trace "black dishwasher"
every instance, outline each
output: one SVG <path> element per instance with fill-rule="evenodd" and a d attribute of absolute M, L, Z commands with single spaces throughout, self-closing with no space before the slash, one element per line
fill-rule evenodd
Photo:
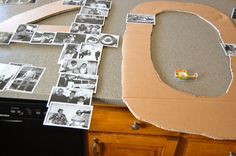
<path fill-rule="evenodd" d="M 44 126 L 42 125 L 47 108 L 46 107 L 46 101 L 26 100 L 14 99 L 0 98 L 0 156 L 13 156 L 15 155 L 32 156 L 84 156 L 85 150 L 84 146 L 85 146 L 84 140 L 85 140 L 82 130 L 65 128 Z"/>

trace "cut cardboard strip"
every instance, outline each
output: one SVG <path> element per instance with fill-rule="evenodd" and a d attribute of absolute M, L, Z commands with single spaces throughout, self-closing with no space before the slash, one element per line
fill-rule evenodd
<path fill-rule="evenodd" d="M 123 54 L 122 69 L 122 98 L 136 118 L 150 123 L 164 129 L 202 135 L 216 139 L 236 139 L 236 83 L 233 79 L 228 91 L 224 96 L 216 97 L 197 97 L 193 95 L 175 90 L 163 82 L 160 78 L 153 65 L 151 58 L 151 38 L 153 26 L 149 25 L 134 24 L 128 23 L 123 38 L 123 45 L 122 50 Z M 166 2 L 149 2 L 138 5 L 131 11 L 132 13 L 154 15 L 169 11 L 177 11 L 184 12 L 196 15 L 208 22 L 216 29 L 224 43 L 236 43 L 236 29 L 230 18 L 219 11 L 209 6 L 199 4 L 175 2 Z M 231 58 L 232 77 L 235 78 L 236 62 L 236 57 Z"/>
<path fill-rule="evenodd" d="M 3 32 L 14 32 L 18 26 L 20 24 L 24 24 L 35 23 L 44 19 L 63 13 L 79 9 L 79 7 L 77 6 L 62 5 L 61 1 L 57 1 L 33 9 L 29 10 L 17 15 L 10 18 L 0 23 L 0 31 Z M 58 26 L 47 26 L 43 26 L 43 30 L 44 29 L 50 32 L 55 32 L 54 28 L 56 28 L 58 29 Z M 70 26 L 64 30 L 70 29 L 69 28 Z M 63 29 L 59 29 L 59 30 L 63 31 Z"/>
<path fill-rule="evenodd" d="M 61 25 L 39 25 L 37 31 L 46 32 L 54 32 L 69 33 L 70 31 L 70 26 L 66 26 L 65 24 L 65 26 Z"/>

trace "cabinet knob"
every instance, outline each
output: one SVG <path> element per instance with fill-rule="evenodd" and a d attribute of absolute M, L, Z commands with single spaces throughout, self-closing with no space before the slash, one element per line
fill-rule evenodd
<path fill-rule="evenodd" d="M 233 152 L 229 152 L 229 156 L 236 156 L 236 154 Z"/>
<path fill-rule="evenodd" d="M 142 127 L 141 126 L 139 123 L 135 122 L 131 125 L 131 128 L 134 130 L 138 130 Z"/>

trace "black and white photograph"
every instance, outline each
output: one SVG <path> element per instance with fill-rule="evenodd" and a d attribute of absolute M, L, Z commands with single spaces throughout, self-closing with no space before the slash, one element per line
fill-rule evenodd
<path fill-rule="evenodd" d="M 17 29 L 15 33 L 14 33 L 12 38 L 11 41 L 12 42 L 17 42 L 28 43 L 32 40 L 31 39 L 36 31 L 38 26 L 39 25 L 29 24 L 20 24 Z"/>
<path fill-rule="evenodd" d="M 32 44 L 52 44 L 54 40 L 56 33 L 50 32 L 36 32 L 32 38 L 33 39 L 29 42 Z"/>
<path fill-rule="evenodd" d="M 85 41 L 86 37 L 86 35 L 85 34 L 81 34 L 67 33 L 56 33 L 55 40 L 54 38 L 53 44 L 62 45 L 66 43 L 74 43 L 79 44 Z"/>
<path fill-rule="evenodd" d="M 78 14 L 85 15 L 92 15 L 101 16 L 108 17 L 109 9 L 104 8 L 100 8 L 88 7 L 85 6 L 80 9 L 80 13 Z"/>
<path fill-rule="evenodd" d="M 22 67 L 8 64 L 4 64 L 0 63 L 0 91 L 3 91 L 7 86 L 7 85 L 11 80 L 19 71 L 21 68 Z"/>
<path fill-rule="evenodd" d="M 98 35 L 94 35 L 88 34 L 86 37 L 85 43 L 94 44 L 101 44 L 99 38 L 100 40 L 100 34 Z"/>
<path fill-rule="evenodd" d="M 63 0 L 63 5 L 72 5 L 83 6 L 85 4 L 86 0 Z"/>
<path fill-rule="evenodd" d="M 51 102 L 66 103 L 76 104 L 81 105 L 91 105 L 92 98 L 93 92 L 92 90 L 86 89 L 71 88 L 59 87 L 53 87 L 53 88 L 50 95 L 47 106 L 49 106 Z"/>
<path fill-rule="evenodd" d="M 231 16 L 232 19 L 236 20 L 236 8 L 233 8 Z"/>
<path fill-rule="evenodd" d="M 74 22 L 77 23 L 86 23 L 93 24 L 104 25 L 105 19 L 105 17 L 103 16 L 86 15 L 83 15 L 77 14 Z"/>
<path fill-rule="evenodd" d="M 7 63 L 11 65 L 19 66 L 22 67 L 20 66 L 27 65 L 24 63 L 20 63 L 12 62 Z M 28 66 L 33 66 L 31 64 L 27 64 Z"/>
<path fill-rule="evenodd" d="M 62 103 L 56 103 L 52 102 L 49 107 L 44 120 L 43 125 L 52 126 L 64 127 L 71 128 L 84 129 L 88 129 L 90 128 L 91 118 L 92 118 L 93 106 L 77 105 Z"/>
<path fill-rule="evenodd" d="M 87 35 L 86 40 L 87 43 L 96 44 L 101 44 L 108 47 L 118 47 L 119 41 L 119 36 L 117 35 L 107 34 L 103 33 L 99 35 Z"/>
<path fill-rule="evenodd" d="M 88 75 L 72 74 L 60 74 L 57 84 L 58 88 L 59 87 L 74 88 L 87 89 L 93 90 L 93 93 L 96 93 L 98 80 L 98 76 L 96 75 Z"/>
<path fill-rule="evenodd" d="M 86 34 L 92 34 L 96 35 L 101 33 L 102 29 L 102 25 L 93 24 L 79 23 L 72 23 L 70 30 L 71 33 L 75 33 Z"/>
<path fill-rule="evenodd" d="M 94 60 L 100 62 L 101 57 L 103 48 L 103 45 L 101 44 L 96 44 L 82 43 L 80 51 L 78 54 L 78 58 L 81 59 L 90 60 Z"/>
<path fill-rule="evenodd" d="M 63 63 L 62 63 L 59 71 L 60 73 L 73 74 L 84 74 L 93 75 L 97 75 L 98 69 L 98 61 L 89 60 L 73 59 L 64 59 Z"/>
<path fill-rule="evenodd" d="M 64 59 L 76 59 L 78 56 L 79 50 L 80 52 L 81 44 L 74 44 L 68 43 L 70 44 L 64 44 L 63 48 L 60 55 L 58 62 L 58 64 L 61 64 L 62 63 Z"/>
<path fill-rule="evenodd" d="M 223 48 L 226 55 L 227 56 L 236 56 L 236 44 L 225 44 L 221 43 L 222 48 Z"/>
<path fill-rule="evenodd" d="M 23 66 L 26 67 L 26 66 L 31 67 L 33 65 L 31 64 L 19 63 L 13 62 L 9 62 L 8 64 L 16 66 L 23 67 Z M 12 79 L 13 81 L 17 75 L 17 74 L 13 76 Z"/>
<path fill-rule="evenodd" d="M 10 40 L 13 34 L 8 32 L 0 32 L 0 45 L 3 44 L 8 44 L 6 45 L 10 44 Z"/>
<path fill-rule="evenodd" d="M 9 86 L 8 90 L 20 92 L 31 93 L 33 92 L 41 78 L 45 70 L 45 68 L 32 66 L 25 65 L 27 66 L 23 66 L 19 72 L 15 77 L 14 79 Z"/>
<path fill-rule="evenodd" d="M 139 14 L 135 14 L 129 13 L 128 15 L 127 13 L 126 22 L 129 23 L 135 23 L 146 24 L 150 24 L 155 25 L 155 15 L 151 15 Z"/>
<path fill-rule="evenodd" d="M 36 3 L 36 0 L 6 0 L 6 4 L 32 4 Z"/>
<path fill-rule="evenodd" d="M 86 0 L 85 6 L 96 8 L 100 8 L 111 9 L 112 1 L 102 0 Z"/>
<path fill-rule="evenodd" d="M 100 40 L 99 38 L 100 43 L 104 45 L 104 46 L 111 47 L 118 47 L 119 41 L 119 36 L 117 35 L 108 34 L 102 33 L 100 36 Z"/>

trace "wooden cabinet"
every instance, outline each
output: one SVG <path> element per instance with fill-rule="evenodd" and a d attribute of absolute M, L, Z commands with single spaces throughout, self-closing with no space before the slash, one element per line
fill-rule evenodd
<path fill-rule="evenodd" d="M 177 154 L 180 156 L 236 156 L 236 141 L 220 141 L 209 139 L 202 137 L 199 136 L 199 137 L 188 135 L 183 135 L 181 139 L 182 139 L 180 143 L 178 144 L 182 147 L 179 147 L 180 152 Z"/>
<path fill-rule="evenodd" d="M 236 141 L 220 141 L 209 139 L 205 137 L 194 135 L 190 135 L 181 133 L 166 131 L 161 129 L 144 122 L 139 121 L 131 114 L 127 108 L 122 107 L 100 106 L 96 106 L 95 105 L 90 129 L 87 133 L 87 139 L 88 155 L 91 156 L 236 156 Z"/>
<path fill-rule="evenodd" d="M 89 133 L 88 137 L 89 143 L 89 151 L 90 151 L 89 155 L 96 155 L 94 152 L 98 155 L 101 156 L 101 155 L 106 156 L 173 156 L 177 146 L 178 140 L 174 138 L 162 137 L 153 136 L 133 135 L 120 134 L 108 133 L 100 133 L 94 132 L 96 133 Z"/>

